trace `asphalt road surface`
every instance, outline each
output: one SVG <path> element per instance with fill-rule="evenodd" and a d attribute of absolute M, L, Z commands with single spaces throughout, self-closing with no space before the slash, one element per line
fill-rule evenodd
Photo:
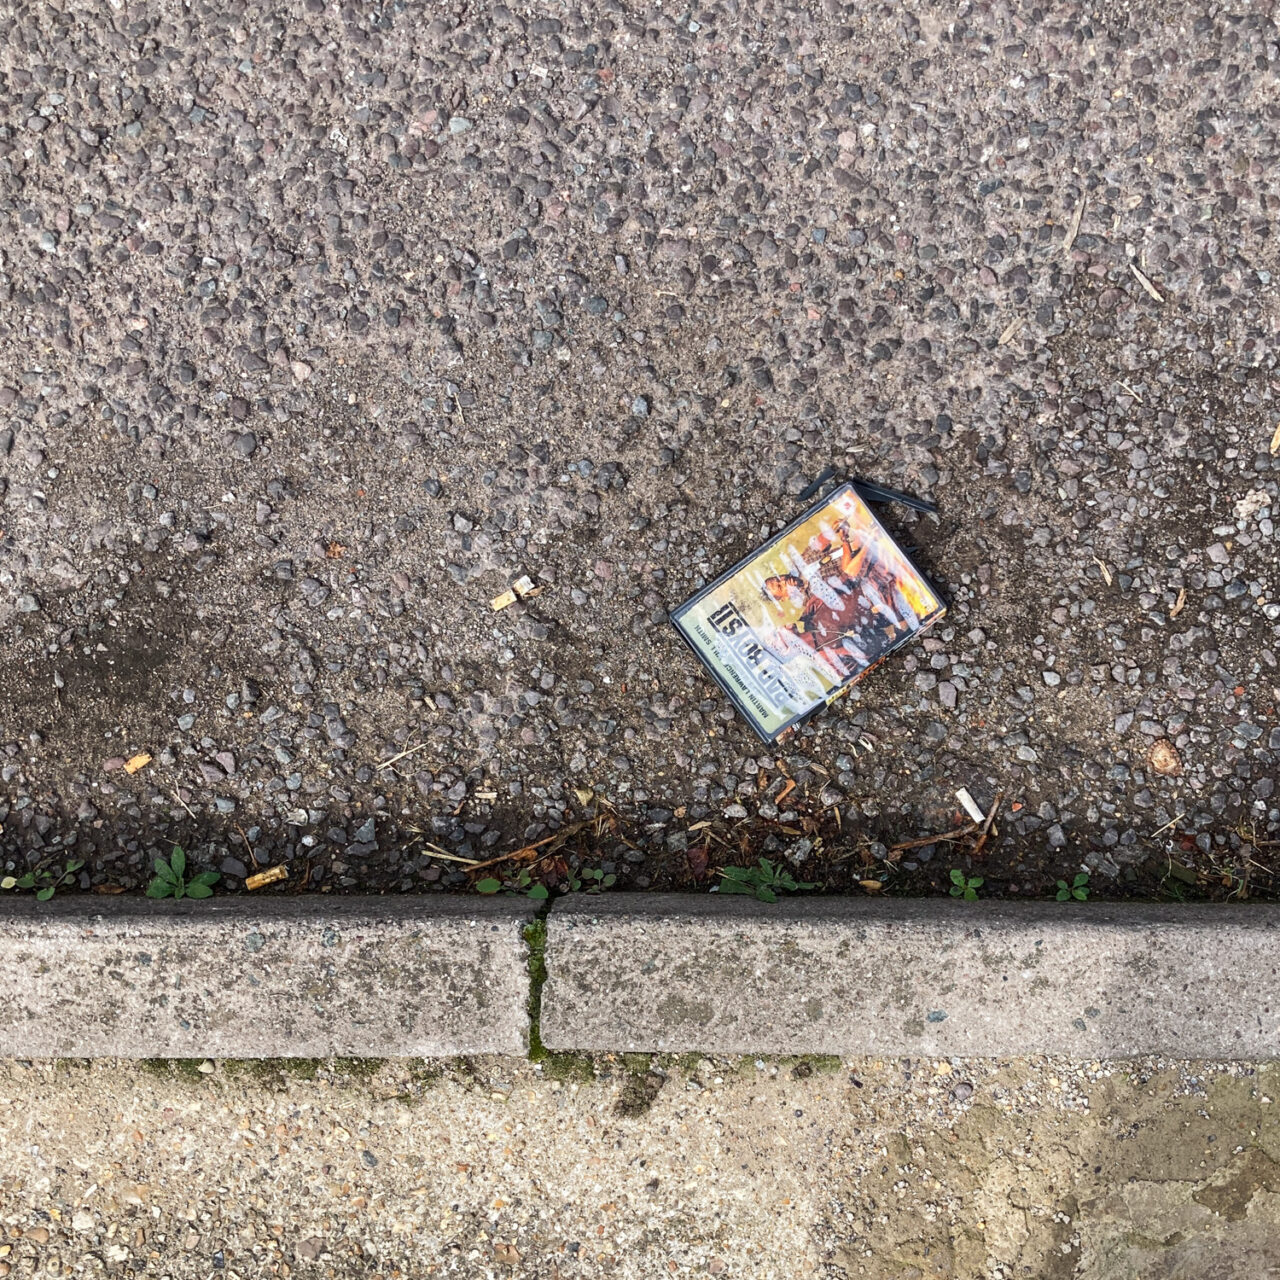
<path fill-rule="evenodd" d="M 235 890 L 255 865 L 288 865 L 284 890 L 465 888 L 472 863 L 557 834 L 533 874 L 557 887 L 582 866 L 634 887 L 705 886 L 718 866 L 765 853 L 832 889 L 883 879 L 888 892 L 940 890 L 954 865 L 985 877 L 984 893 L 1039 895 L 1086 867 L 1094 895 L 1267 895 L 1280 841 L 1276 384 L 1277 28 L 1261 6 L 959 4 L 948 6 L 734 3 L 561 5 L 83 4 L 6 4 L 0 28 L 0 809 L 5 872 L 64 869 L 81 888 L 137 888 L 174 841 Z M 797 495 L 828 466 L 934 499 L 937 517 L 882 509 L 951 605 L 945 624 L 783 745 L 763 748 L 681 645 L 666 612 L 800 511 Z M 956 828 L 958 786 L 1001 811 L 980 859 L 953 843 L 893 851 L 894 841 Z M 526 573 L 542 591 L 499 613 L 488 602 Z"/>

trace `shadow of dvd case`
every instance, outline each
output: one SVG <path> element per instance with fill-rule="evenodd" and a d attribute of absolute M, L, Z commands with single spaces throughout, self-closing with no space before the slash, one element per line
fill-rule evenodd
<path fill-rule="evenodd" d="M 946 605 L 849 482 L 807 510 L 796 521 L 678 607 L 670 615 L 672 623 L 762 739 L 772 743 L 836 699 L 887 656 L 945 616 Z"/>

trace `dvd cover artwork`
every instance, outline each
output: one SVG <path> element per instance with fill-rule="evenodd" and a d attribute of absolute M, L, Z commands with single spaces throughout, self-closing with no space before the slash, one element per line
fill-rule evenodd
<path fill-rule="evenodd" d="M 851 486 L 847 483 L 672 613 L 673 624 L 764 740 L 773 741 L 842 693 L 890 653 L 944 616 L 946 606 Z"/>

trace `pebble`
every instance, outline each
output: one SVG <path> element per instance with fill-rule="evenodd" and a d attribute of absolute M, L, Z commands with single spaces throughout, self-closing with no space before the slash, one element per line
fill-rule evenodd
<path fill-rule="evenodd" d="M 306 603 L 313 608 L 319 608 L 328 598 L 330 594 L 329 588 L 313 577 L 306 577 L 301 580 L 299 588 Z"/>

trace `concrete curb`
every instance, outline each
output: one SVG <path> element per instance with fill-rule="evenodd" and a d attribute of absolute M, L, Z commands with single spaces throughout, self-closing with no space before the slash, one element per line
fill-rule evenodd
<path fill-rule="evenodd" d="M 222 899 L 164 904 L 136 899 L 103 900 L 68 896 L 43 905 L 27 897 L 0 903 L 0 1057 L 418 1057 L 476 1053 L 524 1054 L 528 1047 L 529 975 L 523 929 L 536 913 L 523 899 L 416 897 Z"/>
<path fill-rule="evenodd" d="M 1009 1056 L 1057 1053 L 1086 1059 L 1161 1054 L 1191 1057 L 1264 1059 L 1280 1053 L 1280 909 L 1269 907 L 961 903 L 948 900 L 796 899 L 764 907 L 748 899 L 670 894 L 563 899 L 550 914 L 546 948 L 548 978 L 542 993 L 541 1040 L 550 1049 L 796 1054 L 801 1053 Z"/>
<path fill-rule="evenodd" d="M 550 1050 L 1011 1056 L 1053 1053 L 1088 1059 L 1145 1055 L 1251 1059 L 1280 1057 L 1280 907 L 1012 904 L 812 898 L 763 905 L 743 897 L 621 894 L 562 898 L 549 911 L 543 955 L 548 977 L 540 992 L 531 989 L 529 948 L 522 933 L 537 913 L 528 899 L 424 897 L 218 899 L 173 904 L 70 896 L 42 905 L 29 898 L 0 900 L 0 1057 L 421 1057 L 528 1052 L 531 1008 L 541 1007 L 540 1040 Z"/>

